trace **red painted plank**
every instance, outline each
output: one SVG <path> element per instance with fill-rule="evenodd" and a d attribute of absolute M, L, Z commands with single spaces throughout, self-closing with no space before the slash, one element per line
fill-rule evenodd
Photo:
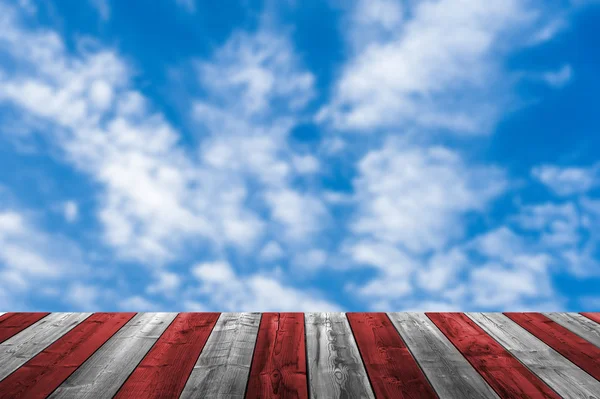
<path fill-rule="evenodd" d="M 600 313 L 597 313 L 585 312 L 580 314 L 598 323 L 600 323 Z"/>
<path fill-rule="evenodd" d="M 247 389 L 246 398 L 293 398 L 304 399 L 308 398 L 304 318 L 303 313 L 263 313 L 256 342 Z"/>
<path fill-rule="evenodd" d="M 114 398 L 176 398 L 181 394 L 197 360 L 220 314 L 216 313 L 179 313 L 152 348 L 125 382 Z"/>
<path fill-rule="evenodd" d="M 135 315 L 135 313 L 95 313 L 79 324 L 6 378 L 0 382 L 0 398 L 45 398 L 51 393 L 113 335 Z"/>
<path fill-rule="evenodd" d="M 0 344 L 48 315 L 50 313 L 5 313 L 0 320 Z"/>
<path fill-rule="evenodd" d="M 574 333 L 543 315 L 539 313 L 505 313 L 505 315 L 558 352 L 579 367 L 598 380 L 600 380 L 600 349 Z"/>
<path fill-rule="evenodd" d="M 347 313 L 347 317 L 351 327 L 376 397 L 389 398 L 434 398 L 438 397 L 423 373 L 399 334 L 385 313 Z"/>
<path fill-rule="evenodd" d="M 480 327 L 463 313 L 427 313 L 427 315 L 456 347 L 494 390 L 503 398 L 561 398 L 555 392 L 516 359 Z"/>

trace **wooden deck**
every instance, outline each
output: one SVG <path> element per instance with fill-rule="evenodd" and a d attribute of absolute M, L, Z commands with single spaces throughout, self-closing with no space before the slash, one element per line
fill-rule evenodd
<path fill-rule="evenodd" d="M 282 313 L 0 313 L 0 398 L 395 398 L 600 398 L 600 313 Z"/>

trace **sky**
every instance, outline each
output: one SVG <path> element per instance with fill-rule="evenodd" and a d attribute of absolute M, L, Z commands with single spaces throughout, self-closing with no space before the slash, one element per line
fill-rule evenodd
<path fill-rule="evenodd" d="M 600 2 L 592 0 L 322 0 L 296 1 L 108 0 L 0 0 L 0 311 L 96 311 L 583 311 L 600 309 L 600 78 Z"/>

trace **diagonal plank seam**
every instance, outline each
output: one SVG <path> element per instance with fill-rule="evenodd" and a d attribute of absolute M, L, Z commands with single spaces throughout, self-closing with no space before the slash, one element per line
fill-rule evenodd
<path fill-rule="evenodd" d="M 434 391 L 437 397 L 439 398 L 439 394 L 433 389 L 434 385 L 418 360 L 413 351 L 407 343 L 400 333 L 400 332 L 393 321 L 390 317 L 388 313 L 384 313 L 389 321 L 406 347 L 411 356 L 417 365 L 420 371 Z"/>

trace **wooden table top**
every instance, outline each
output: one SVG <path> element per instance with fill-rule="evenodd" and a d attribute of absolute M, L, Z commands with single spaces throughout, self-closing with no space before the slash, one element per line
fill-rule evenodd
<path fill-rule="evenodd" d="M 0 313 L 0 398 L 349 398 L 600 398 L 600 313 L 202 313 Z"/>

